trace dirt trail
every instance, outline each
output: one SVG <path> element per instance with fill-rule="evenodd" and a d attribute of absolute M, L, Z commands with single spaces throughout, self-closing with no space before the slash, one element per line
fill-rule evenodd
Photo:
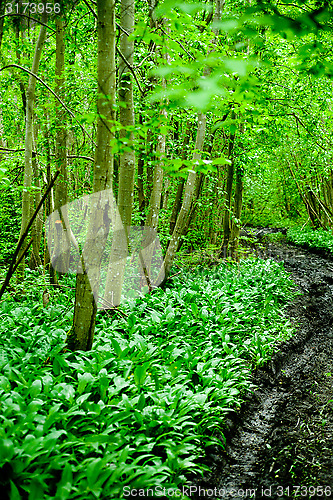
<path fill-rule="evenodd" d="M 209 491 L 200 494 L 198 498 L 224 499 L 265 498 L 277 499 L 300 498 L 333 498 L 333 262 L 304 250 L 286 244 L 274 245 L 270 244 L 264 252 L 265 256 L 284 262 L 286 271 L 290 273 L 303 295 L 298 297 L 288 308 L 288 312 L 294 323 L 300 326 L 297 335 L 283 344 L 268 366 L 255 372 L 254 379 L 257 388 L 242 407 L 242 411 L 229 423 L 226 449 L 224 453 L 211 456 L 211 473 L 200 483 L 200 487 Z"/>

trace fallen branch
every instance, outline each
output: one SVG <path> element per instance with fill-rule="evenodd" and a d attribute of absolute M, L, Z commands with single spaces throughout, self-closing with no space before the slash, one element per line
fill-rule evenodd
<path fill-rule="evenodd" d="M 33 238 L 31 238 L 31 239 L 26 247 L 22 253 L 20 257 L 15 264 L 13 268 L 12 274 L 14 274 L 17 268 L 23 259 L 27 252 L 33 242 Z"/>

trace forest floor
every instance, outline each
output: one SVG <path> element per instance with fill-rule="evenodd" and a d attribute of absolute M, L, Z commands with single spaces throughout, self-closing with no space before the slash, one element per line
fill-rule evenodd
<path fill-rule="evenodd" d="M 297 335 L 281 344 L 269 363 L 254 374 L 255 390 L 245 401 L 240 412 L 228 421 L 227 441 L 224 452 L 216 452 L 209 457 L 210 473 L 195 486 L 203 488 L 197 498 L 208 496 L 212 499 L 277 498 L 333 498 L 333 261 L 291 245 L 273 243 L 258 251 L 260 256 L 284 262 L 286 271 L 290 273 L 301 294 L 288 307 L 288 313 L 297 330 Z"/>

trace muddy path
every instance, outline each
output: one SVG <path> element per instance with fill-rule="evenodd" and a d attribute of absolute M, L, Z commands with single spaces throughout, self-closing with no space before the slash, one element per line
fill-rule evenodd
<path fill-rule="evenodd" d="M 288 314 L 297 328 L 297 335 L 281 345 L 267 366 L 254 374 L 255 391 L 247 399 L 238 415 L 230 419 L 228 425 L 226 450 L 209 456 L 210 473 L 195 486 L 203 488 L 197 498 L 227 499 L 260 498 L 333 498 L 333 261 L 287 244 L 270 244 L 261 250 L 261 256 L 284 262 L 285 268 L 291 275 L 303 295 L 298 296 L 288 307 Z"/>

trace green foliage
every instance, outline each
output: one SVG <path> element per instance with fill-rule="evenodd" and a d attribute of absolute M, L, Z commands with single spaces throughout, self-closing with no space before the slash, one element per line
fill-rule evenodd
<path fill-rule="evenodd" d="M 315 229 L 307 227 L 303 228 L 295 227 L 288 230 L 287 235 L 287 239 L 297 245 L 312 249 L 320 249 L 325 250 L 333 254 L 333 236 L 331 230 L 319 229 Z"/>
<path fill-rule="evenodd" d="M 264 239 L 269 242 L 280 242 L 286 239 L 286 236 L 281 232 L 275 232 L 277 233 L 267 234 Z"/>
<path fill-rule="evenodd" d="M 240 405 L 244 392 L 251 389 L 250 368 L 265 363 L 277 343 L 290 335 L 293 330 L 280 309 L 292 296 L 292 284 L 280 265 L 271 261 L 247 260 L 238 266 L 225 264 L 211 272 L 185 273 L 164 290 L 159 289 L 139 300 L 130 300 L 117 320 L 98 314 L 94 349 L 89 352 L 64 352 L 66 332 L 71 322 L 72 311 L 68 311 L 68 300 L 55 291 L 50 308 L 43 309 L 32 291 L 22 303 L 17 303 L 9 294 L 0 307 L 1 358 L 0 399 L 2 420 L 0 428 L 0 482 L 3 490 L 10 491 L 10 498 L 104 499 L 123 498 L 123 488 L 172 487 L 183 485 L 189 475 L 203 472 L 202 456 L 211 445 L 222 445 L 225 416 Z"/>
<path fill-rule="evenodd" d="M 0 263 L 8 262 L 13 252 L 19 236 L 20 212 L 18 208 L 17 196 L 13 193 L 10 193 L 6 191 L 1 191 L 0 204 L 0 223 L 1 229 L 0 252 Z"/>

